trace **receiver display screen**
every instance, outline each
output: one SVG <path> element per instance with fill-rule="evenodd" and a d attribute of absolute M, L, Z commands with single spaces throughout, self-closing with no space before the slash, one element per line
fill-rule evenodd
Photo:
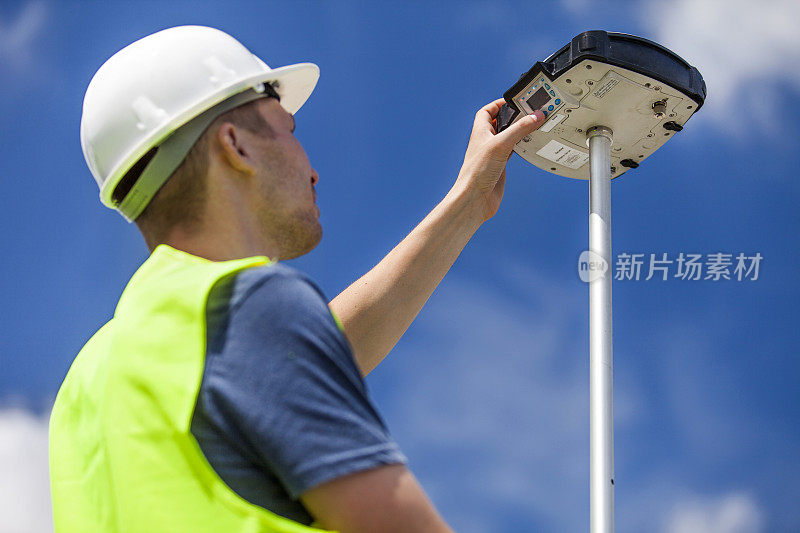
<path fill-rule="evenodd" d="M 535 111 L 543 106 L 547 102 L 550 100 L 550 96 L 547 90 L 543 86 L 533 94 L 526 102 L 531 109 Z"/>

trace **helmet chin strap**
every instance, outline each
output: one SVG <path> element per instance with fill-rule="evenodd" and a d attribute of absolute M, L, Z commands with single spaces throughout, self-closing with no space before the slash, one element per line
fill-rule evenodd
<path fill-rule="evenodd" d="M 191 120 L 176 130 L 156 148 L 156 152 L 129 191 L 116 207 L 128 222 L 132 222 L 139 216 L 157 192 L 180 165 L 196 142 L 212 122 L 223 113 L 257 99 L 273 97 L 280 100 L 279 95 L 269 83 L 264 84 L 237 94 L 212 107 Z"/>

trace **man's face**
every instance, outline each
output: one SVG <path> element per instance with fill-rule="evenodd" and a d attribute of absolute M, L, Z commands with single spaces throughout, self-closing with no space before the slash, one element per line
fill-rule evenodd
<path fill-rule="evenodd" d="M 319 209 L 316 205 L 316 193 L 314 187 L 319 178 L 317 172 L 313 169 L 303 148 L 294 135 L 294 117 L 284 110 L 275 98 L 266 98 L 259 101 L 258 109 L 273 131 L 273 135 L 262 134 L 255 142 L 256 150 L 254 157 L 257 163 L 255 176 L 259 185 L 258 210 L 261 221 L 269 230 L 271 238 L 276 240 L 281 252 L 280 260 L 295 258 L 309 252 L 321 241 L 322 230 L 319 220 Z"/>

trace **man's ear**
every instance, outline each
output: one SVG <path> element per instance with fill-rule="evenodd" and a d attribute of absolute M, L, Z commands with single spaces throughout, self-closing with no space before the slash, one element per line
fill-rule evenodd
<path fill-rule="evenodd" d="M 217 140 L 219 143 L 223 158 L 233 169 L 248 175 L 252 175 L 256 172 L 252 159 L 252 154 L 247 144 L 246 139 L 245 132 L 230 122 L 225 122 L 219 126 L 217 133 Z"/>

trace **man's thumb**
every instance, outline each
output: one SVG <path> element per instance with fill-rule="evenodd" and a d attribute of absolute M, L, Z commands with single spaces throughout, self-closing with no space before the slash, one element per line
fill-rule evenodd
<path fill-rule="evenodd" d="M 497 135 L 496 138 L 502 146 L 504 151 L 511 152 L 516 144 L 525 136 L 539 128 L 544 122 L 544 115 L 541 110 L 536 110 L 533 114 L 524 116 L 515 122 L 505 130 Z"/>

